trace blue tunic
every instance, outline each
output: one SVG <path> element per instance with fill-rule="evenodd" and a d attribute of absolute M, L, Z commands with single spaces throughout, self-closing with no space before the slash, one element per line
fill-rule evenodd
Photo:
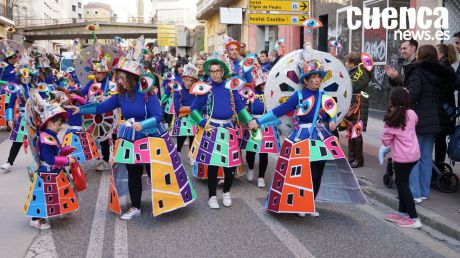
<path fill-rule="evenodd" d="M 248 103 L 250 114 L 255 115 L 261 115 L 265 113 L 264 96 L 264 92 L 262 91 L 255 91 L 255 99 L 253 103 Z"/>
<path fill-rule="evenodd" d="M 212 109 L 212 114 L 207 113 L 209 117 L 221 120 L 226 120 L 231 119 L 234 114 L 234 112 L 238 113 L 246 107 L 242 101 L 240 96 L 236 90 L 232 91 L 233 97 L 235 104 L 235 110 L 233 110 L 231 100 L 230 90 L 225 88 L 226 81 L 224 79 L 221 83 L 211 82 L 211 84 L 213 87 L 210 92 L 204 95 L 196 97 L 191 106 L 191 110 L 197 110 L 201 112 L 206 106 L 208 100 L 208 96 L 210 96 L 214 106 Z M 206 123 L 205 119 L 199 124 L 203 127 Z M 211 107 L 208 107 L 210 112 Z"/>
<path fill-rule="evenodd" d="M 174 108 L 176 115 L 178 115 L 181 107 L 184 106 L 184 107 L 188 107 L 192 104 L 196 97 L 195 95 L 189 93 L 189 90 L 184 87 L 182 90 L 174 92 Z"/>
<path fill-rule="evenodd" d="M 58 137 L 56 132 L 53 131 L 48 129 L 44 129 L 43 131 L 53 137 L 56 142 L 57 142 L 57 146 L 55 145 L 50 145 L 42 143 L 39 144 L 39 152 L 40 150 L 39 157 L 40 161 L 44 161 L 45 162 L 49 165 L 55 165 L 55 160 L 56 156 L 60 156 L 61 148 L 60 149 L 61 144 Z M 40 166 L 38 171 L 41 172 L 45 172 L 47 171 L 46 167 L 44 167 Z M 60 172 L 60 168 L 57 168 L 50 172 L 56 172 L 56 173 Z"/>
<path fill-rule="evenodd" d="M 17 76 L 16 75 L 14 68 L 16 67 L 12 66 L 14 65 L 8 64 L 8 66 L 1 70 L 0 75 L 1 73 L 1 80 L 15 83 L 19 83 L 19 80 Z"/>
<path fill-rule="evenodd" d="M 237 74 L 239 74 L 240 66 L 240 60 L 234 60 L 232 61 L 234 68 L 234 72 Z"/>
<path fill-rule="evenodd" d="M 7 106 L 8 109 L 14 109 L 16 99 L 19 99 L 18 103 L 19 105 L 19 107 L 25 108 L 27 100 L 29 97 L 29 89 L 30 85 L 26 85 L 20 84 L 19 86 L 21 89 L 17 92 L 15 93 L 10 95 L 10 101 Z"/>

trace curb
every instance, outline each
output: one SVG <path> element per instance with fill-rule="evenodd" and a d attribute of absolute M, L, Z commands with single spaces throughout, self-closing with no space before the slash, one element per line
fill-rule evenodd
<path fill-rule="evenodd" d="M 449 220 L 432 211 L 422 207 L 418 206 L 417 209 L 417 213 L 423 223 L 424 224 L 448 236 L 460 241 L 460 226 Z M 373 183 L 365 178 L 359 178 L 358 180 L 363 192 L 368 196 L 396 210 L 398 210 L 399 203 L 395 195 L 376 188 Z"/>

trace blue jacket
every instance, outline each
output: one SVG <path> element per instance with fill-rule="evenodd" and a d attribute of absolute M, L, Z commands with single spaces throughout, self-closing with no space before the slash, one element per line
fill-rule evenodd
<path fill-rule="evenodd" d="M 264 96 L 264 92 L 262 91 L 255 91 L 255 95 L 256 94 L 254 103 L 248 103 L 249 111 L 250 114 L 255 115 L 260 115 L 264 114 L 266 110 L 265 111 Z"/>
<path fill-rule="evenodd" d="M 174 108 L 176 115 L 178 115 L 181 107 L 184 106 L 186 107 L 191 106 L 196 97 L 195 95 L 189 93 L 189 90 L 184 87 L 183 86 L 182 90 L 174 92 Z"/>

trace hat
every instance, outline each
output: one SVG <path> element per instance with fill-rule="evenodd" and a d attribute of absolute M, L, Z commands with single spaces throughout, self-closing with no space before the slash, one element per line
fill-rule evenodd
<path fill-rule="evenodd" d="M 229 74 L 230 73 L 229 68 L 226 63 L 219 58 L 219 54 L 215 52 L 215 53 L 212 54 L 203 65 L 203 68 L 206 74 L 209 75 L 210 75 L 209 70 L 211 64 L 218 64 L 222 67 L 224 74 L 223 73 L 223 78 L 226 78 Z"/>
<path fill-rule="evenodd" d="M 190 63 L 184 66 L 184 71 L 181 76 L 182 78 L 186 77 L 191 78 L 197 80 L 198 80 L 198 68 L 194 65 Z"/>
<path fill-rule="evenodd" d="M 268 74 L 266 73 L 263 73 L 259 74 L 259 75 L 255 83 L 255 85 L 256 87 L 263 84 L 267 82 L 268 76 Z"/>
<path fill-rule="evenodd" d="M 230 37 L 225 37 L 227 38 L 224 38 L 225 48 L 227 49 L 229 46 L 233 45 L 237 46 L 237 49 L 239 53 L 241 49 L 241 44 L 237 41 Z"/>
<path fill-rule="evenodd" d="M 97 72 L 101 73 L 105 72 L 109 72 L 110 70 L 108 61 L 107 56 L 103 56 L 105 57 L 100 60 L 92 60 L 92 65 L 91 69 L 93 72 Z"/>
<path fill-rule="evenodd" d="M 136 76 L 140 76 L 141 72 L 140 67 L 138 62 L 128 58 L 124 57 L 121 57 L 119 61 L 116 70 L 126 72 Z"/>
<path fill-rule="evenodd" d="M 323 80 L 327 73 L 324 69 L 324 65 L 321 61 L 317 60 L 312 60 L 302 59 L 299 65 L 300 73 L 300 82 L 303 83 L 304 79 L 309 78 L 310 76 L 314 74 L 319 74 Z"/>
<path fill-rule="evenodd" d="M 30 96 L 36 104 L 35 105 L 34 110 L 37 114 L 40 124 L 40 129 L 43 130 L 46 126 L 49 121 L 58 116 L 63 116 L 64 120 L 68 118 L 68 112 L 61 107 L 60 103 L 56 102 L 51 102 L 42 98 L 38 91 L 34 91 Z M 55 97 L 60 96 L 60 94 L 56 94 Z"/>

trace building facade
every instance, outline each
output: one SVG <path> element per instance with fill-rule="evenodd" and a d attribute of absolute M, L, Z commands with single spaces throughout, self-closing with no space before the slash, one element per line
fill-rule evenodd
<path fill-rule="evenodd" d="M 0 39 L 7 39 L 9 35 L 8 34 L 8 30 L 9 28 L 13 28 L 15 25 L 13 18 L 13 13 L 12 6 L 9 0 L 2 0 L 0 6 Z"/>
<path fill-rule="evenodd" d="M 83 16 L 86 21 L 91 21 L 110 22 L 115 22 L 117 17 L 116 16 L 110 5 L 102 3 L 96 2 L 89 2 L 88 4 L 84 5 L 84 14 Z"/>
<path fill-rule="evenodd" d="M 189 27 L 193 27 L 197 25 L 196 16 L 196 9 L 193 7 L 189 7 L 190 0 L 152 0 L 152 11 L 151 15 L 154 24 L 171 24 L 184 26 Z"/>

